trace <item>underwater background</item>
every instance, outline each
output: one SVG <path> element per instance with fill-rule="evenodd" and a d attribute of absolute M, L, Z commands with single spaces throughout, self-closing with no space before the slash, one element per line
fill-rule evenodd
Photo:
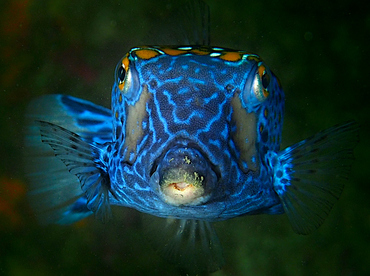
<path fill-rule="evenodd" d="M 22 159 L 23 135 L 23 115 L 28 102 L 35 97 L 45 94 L 56 93 L 67 94 L 109 107 L 115 66 L 119 60 L 131 47 L 151 43 L 161 31 L 166 38 L 166 28 L 161 23 L 186 1 L 149 1 L 145 0 L 119 1 L 5 0 L 0 3 L 0 256 L 0 275 L 179 275 L 176 267 L 161 259 L 145 240 L 139 213 L 133 210 L 118 208 L 113 209 L 115 219 L 105 225 L 92 217 L 71 226 L 39 225 L 28 205 Z M 294 233 L 285 215 L 272 216 L 268 215 L 248 216 L 217 223 L 216 228 L 224 250 L 226 265 L 214 275 L 370 275 L 370 192 L 369 173 L 370 140 L 369 67 L 370 11 L 365 8 L 365 1 L 342 0 L 335 3 L 316 0 L 300 2 L 288 0 L 278 4 L 273 1 L 209 1 L 211 16 L 211 45 L 250 51 L 261 56 L 274 73 L 279 77 L 286 95 L 286 105 L 282 149 L 332 125 L 353 119 L 361 124 L 360 141 L 354 152 L 356 157 L 350 178 L 340 199 L 323 225 L 310 236 L 301 236 Z"/>

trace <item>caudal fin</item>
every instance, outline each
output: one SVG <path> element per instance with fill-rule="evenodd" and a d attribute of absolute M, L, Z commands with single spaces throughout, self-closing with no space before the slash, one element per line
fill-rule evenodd
<path fill-rule="evenodd" d="M 273 165 L 274 169 L 274 188 L 281 200 L 285 211 L 295 232 L 302 234 L 308 234 L 320 226 L 328 215 L 333 205 L 339 197 L 349 174 L 351 166 L 354 160 L 353 150 L 358 141 L 358 136 L 359 128 L 356 123 L 351 121 L 342 125 L 338 125 L 323 131 L 284 150 L 278 154 Z"/>

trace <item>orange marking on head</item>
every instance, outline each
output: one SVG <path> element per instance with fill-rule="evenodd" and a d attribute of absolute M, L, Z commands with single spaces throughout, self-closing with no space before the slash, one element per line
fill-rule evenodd
<path fill-rule="evenodd" d="M 149 49 L 143 49 L 139 50 L 136 50 L 135 52 L 137 56 L 141 59 L 143 59 L 147 60 L 155 57 L 159 55 L 160 54 L 156 51 Z"/>
<path fill-rule="evenodd" d="M 206 50 L 207 49 L 197 48 L 199 49 L 194 49 L 190 51 L 192 53 L 198 55 L 206 55 L 210 54 L 210 51 Z"/>
<path fill-rule="evenodd" d="M 129 65 L 129 63 L 128 54 L 126 54 L 124 58 L 122 60 L 122 64 L 127 72 Z"/>
<path fill-rule="evenodd" d="M 258 68 L 258 74 L 260 75 L 261 79 L 263 75 L 266 70 L 266 67 L 264 65 L 260 65 Z"/>
<path fill-rule="evenodd" d="M 248 55 L 247 58 L 247 60 L 251 61 L 260 62 L 261 60 L 258 56 L 254 55 Z"/>
<path fill-rule="evenodd" d="M 161 50 L 168 55 L 175 56 L 187 53 L 189 51 L 175 49 L 169 48 L 162 48 Z"/>
<path fill-rule="evenodd" d="M 241 60 L 242 56 L 240 53 L 236 52 L 224 52 L 220 57 L 220 59 L 222 59 L 226 61 L 236 62 L 237 61 Z"/>

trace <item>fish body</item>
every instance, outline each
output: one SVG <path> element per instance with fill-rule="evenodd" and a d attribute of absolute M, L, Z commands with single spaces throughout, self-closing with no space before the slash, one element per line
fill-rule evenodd
<path fill-rule="evenodd" d="M 221 247 L 210 222 L 251 214 L 287 214 L 295 232 L 305 235 L 320 226 L 340 194 L 353 160 L 353 149 L 358 139 L 358 127 L 353 121 L 333 127 L 280 151 L 285 95 L 277 78 L 259 56 L 246 52 L 218 47 L 186 46 L 146 46 L 132 48 L 117 64 L 112 92 L 111 110 L 84 100 L 65 95 L 48 95 L 35 100 L 30 104 L 26 115 L 29 125 L 26 137 L 26 168 L 29 178 L 31 204 L 42 222 L 68 224 L 94 214 L 106 222 L 111 216 L 110 206 L 115 205 L 132 208 L 144 213 L 166 219 L 155 235 L 157 239 L 153 242 L 158 248 L 165 243 L 173 261 L 190 270 L 199 271 L 215 271 L 223 262 Z"/>
<path fill-rule="evenodd" d="M 239 51 L 234 51 L 213 47 L 181 47 L 171 48 L 149 47 L 139 47 L 131 50 L 117 68 L 117 79 L 112 91 L 113 140 L 107 152 L 110 163 L 108 170 L 112 188 L 118 196 L 111 195 L 109 201 L 113 204 L 134 207 L 140 211 L 159 216 L 188 219 L 221 220 L 253 212 L 264 212 L 281 203 L 272 188 L 271 176 L 263 162 L 264 156 L 268 150 L 278 150 L 281 132 L 283 101 L 284 95 L 276 79 L 258 56 Z M 177 170 L 181 167 L 186 173 L 194 176 L 194 172 L 203 178 L 205 192 L 192 200 L 186 201 L 168 196 L 160 189 L 164 184 L 159 183 L 164 171 L 172 168 Z M 272 79 L 265 89 L 261 84 L 263 77 Z M 126 70 L 124 84 L 120 84 L 120 70 Z M 185 168 L 187 157 L 189 165 Z M 181 192 L 178 197 L 185 198 Z"/>

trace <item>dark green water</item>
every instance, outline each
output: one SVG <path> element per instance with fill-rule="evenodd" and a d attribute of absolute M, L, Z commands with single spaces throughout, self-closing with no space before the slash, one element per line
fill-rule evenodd
<path fill-rule="evenodd" d="M 216 224 L 226 258 L 226 266 L 215 275 L 370 275 L 369 259 L 370 255 L 370 189 L 368 173 L 369 142 L 369 57 L 370 13 L 360 1 L 343 0 L 334 5 L 324 1 L 287 1 L 282 5 L 259 1 L 229 1 L 207 1 L 211 10 L 211 37 L 214 45 L 246 50 L 259 54 L 281 80 L 286 94 L 286 110 L 283 137 L 283 148 L 335 124 L 354 118 L 362 125 L 360 142 L 355 151 L 356 158 L 351 177 L 339 201 L 322 227 L 309 236 L 299 236 L 293 232 L 285 216 L 257 216 L 240 218 Z M 8 1 L 0 2 L 0 157 L 0 274 L 9 275 L 177 275 L 177 270 L 157 256 L 143 238 L 138 214 L 134 211 L 115 209 L 116 220 L 105 225 L 91 218 L 69 227 L 38 225 L 27 203 L 25 196 L 26 183 L 22 174 L 22 144 L 23 112 L 28 102 L 36 96 L 52 93 L 63 93 L 83 98 L 106 106 L 110 105 L 110 93 L 115 65 L 130 47 L 142 44 L 150 44 L 150 30 L 183 1 L 79 1 Z"/>

